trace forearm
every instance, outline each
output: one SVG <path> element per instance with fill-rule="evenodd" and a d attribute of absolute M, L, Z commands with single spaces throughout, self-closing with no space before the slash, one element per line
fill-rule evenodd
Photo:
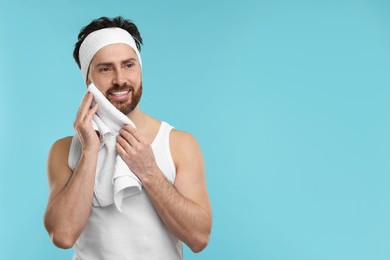
<path fill-rule="evenodd" d="M 73 246 L 75 241 L 81 233 L 88 219 L 90 213 L 92 202 L 94 186 L 96 167 L 97 153 L 83 153 L 77 166 L 67 184 L 62 191 L 58 193 L 56 197 L 51 200 L 47 208 L 45 215 L 45 225 L 53 241 L 57 246 L 67 248 Z"/>
<path fill-rule="evenodd" d="M 177 190 L 165 177 L 159 169 L 158 172 L 151 177 L 145 178 L 143 181 L 144 186 L 156 209 L 159 215 L 166 225 L 179 239 L 185 243 L 195 252 L 199 252 L 207 245 L 211 229 L 211 212 L 180 194 Z"/>

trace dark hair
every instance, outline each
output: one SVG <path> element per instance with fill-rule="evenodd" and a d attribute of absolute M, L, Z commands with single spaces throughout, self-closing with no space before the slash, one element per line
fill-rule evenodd
<path fill-rule="evenodd" d="M 76 44 L 75 43 L 75 48 L 73 52 L 73 56 L 80 69 L 79 50 L 82 43 L 89 34 L 95 31 L 106 28 L 114 27 L 118 27 L 123 29 L 127 31 L 131 34 L 135 41 L 138 50 L 141 51 L 141 45 L 143 42 L 140 34 L 137 27 L 131 20 L 127 20 L 120 16 L 111 19 L 106 17 L 101 17 L 92 21 L 91 23 L 86 26 L 82 28 L 78 36 L 78 40 Z"/>

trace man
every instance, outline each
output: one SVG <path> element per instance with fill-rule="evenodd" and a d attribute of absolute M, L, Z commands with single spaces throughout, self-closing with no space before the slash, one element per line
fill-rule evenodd
<path fill-rule="evenodd" d="M 195 252 L 203 250 L 207 245 L 211 230 L 211 208 L 206 188 L 204 163 L 199 145 L 190 134 L 174 129 L 168 125 L 142 112 L 139 103 L 142 93 L 142 64 L 139 52 L 142 39 L 135 24 L 120 17 L 111 19 L 103 17 L 93 21 L 81 30 L 74 51 L 74 58 L 81 69 L 87 86 L 93 83 L 111 104 L 124 114 L 135 124 L 136 128 L 128 124 L 124 124 L 115 138 L 115 151 L 125 163 L 128 170 L 135 174 L 142 185 L 142 189 L 138 194 L 123 198 L 121 211 L 116 208 L 114 204 L 102 206 L 93 204 L 97 198 L 96 175 L 105 158 L 101 157 L 102 138 L 93 125 L 93 119 L 99 109 L 100 104 L 93 102 L 94 95 L 87 92 L 83 99 L 74 122 L 75 136 L 61 139 L 54 143 L 49 154 L 47 171 L 50 191 L 44 222 L 46 228 L 54 244 L 61 248 L 75 247 L 74 259 L 183 259 L 181 240 Z M 72 167 L 70 159 L 77 142 L 79 146 L 79 159 Z"/>

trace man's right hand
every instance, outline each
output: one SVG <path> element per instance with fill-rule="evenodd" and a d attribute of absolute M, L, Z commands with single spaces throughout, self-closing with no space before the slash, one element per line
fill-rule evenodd
<path fill-rule="evenodd" d="M 74 128 L 82 146 L 82 153 L 76 168 L 72 171 L 68 164 L 68 157 L 72 141 L 72 137 L 63 138 L 54 143 L 50 151 L 47 168 L 50 192 L 44 220 L 45 227 L 55 245 L 61 248 L 71 248 L 77 240 L 87 223 L 92 206 L 97 160 L 100 143 L 99 138 L 92 126 L 92 118 L 98 108 L 97 104 L 90 109 L 92 103 L 93 97 L 92 93 L 87 93 L 83 99 L 77 114 L 74 124 Z"/>
<path fill-rule="evenodd" d="M 92 117 L 96 112 L 98 108 L 98 104 L 96 104 L 90 109 L 93 99 L 93 93 L 88 92 L 84 97 L 77 113 L 76 118 L 74 122 L 74 128 L 82 146 L 82 152 L 98 152 L 100 144 L 99 138 L 92 126 Z"/>

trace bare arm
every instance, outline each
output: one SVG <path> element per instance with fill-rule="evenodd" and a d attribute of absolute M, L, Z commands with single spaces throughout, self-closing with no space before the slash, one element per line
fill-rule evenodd
<path fill-rule="evenodd" d="M 64 248 L 68 248 L 72 247 L 82 231 L 87 222 L 91 209 L 96 168 L 97 156 L 99 144 L 98 138 L 91 126 L 91 119 L 97 108 L 96 106 L 91 110 L 88 109 L 92 100 L 92 95 L 86 95 L 83 101 L 75 121 L 75 129 L 78 135 L 83 148 L 81 157 L 77 167 L 73 173 L 68 166 L 68 157 L 71 138 L 65 138 L 58 141 L 53 145 L 49 154 L 47 169 L 50 193 L 44 219 L 45 226 L 54 244 L 59 247 Z"/>
<path fill-rule="evenodd" d="M 177 237 L 188 245 L 193 252 L 198 252 L 204 249 L 208 242 L 211 230 L 212 214 L 206 186 L 204 164 L 200 148 L 195 139 L 189 134 L 179 131 L 173 130 L 171 134 L 171 150 L 177 169 L 176 179 L 174 185 L 170 184 L 156 164 L 154 158 L 151 148 L 134 128 L 126 126 L 118 138 L 117 151 L 127 163 L 134 173 L 138 175 L 150 197 L 159 215 L 166 225 Z"/>

